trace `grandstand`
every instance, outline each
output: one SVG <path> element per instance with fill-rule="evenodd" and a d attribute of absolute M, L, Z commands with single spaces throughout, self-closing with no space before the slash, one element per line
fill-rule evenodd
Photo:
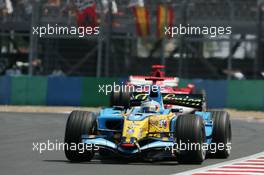
<path fill-rule="evenodd" d="M 154 64 L 160 63 L 168 65 L 167 74 L 172 75 L 176 74 L 184 78 L 231 79 L 242 79 L 235 74 L 242 73 L 245 79 L 263 79 L 264 63 L 263 59 L 262 20 L 262 6 L 261 1 L 253 0 L 176 0 L 144 0 L 144 7 L 149 10 L 150 34 L 145 37 L 139 37 L 136 29 L 135 20 L 130 0 L 96 0 L 96 6 L 97 20 L 100 27 L 100 35 L 81 38 L 73 35 L 51 35 L 40 38 L 32 35 L 32 27 L 49 25 L 77 26 L 76 13 L 81 5 L 89 1 L 57 0 L 40 1 L 32 0 L 22 0 L 12 1 L 12 13 L 4 0 L 0 4 L 0 38 L 1 42 L 0 69 L 1 75 L 18 71 L 20 74 L 43 75 L 84 76 L 110 77 L 117 76 L 126 76 L 131 73 L 146 73 L 150 71 L 144 68 Z M 180 24 L 189 24 L 193 26 L 232 26 L 232 35 L 212 38 L 204 35 L 188 35 L 178 36 L 172 39 L 165 38 L 161 39 L 157 38 L 156 33 L 157 20 L 156 16 L 158 3 L 172 7 L 174 15 L 173 22 L 174 27 Z"/>

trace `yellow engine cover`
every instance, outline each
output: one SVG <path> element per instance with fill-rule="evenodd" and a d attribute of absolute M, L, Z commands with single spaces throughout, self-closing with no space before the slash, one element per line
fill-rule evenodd
<path fill-rule="evenodd" d="M 149 116 L 142 120 L 136 121 L 128 120 L 126 116 L 124 120 L 124 125 L 123 129 L 122 136 L 126 138 L 125 141 L 125 142 L 130 143 L 131 139 L 131 137 L 135 138 L 134 142 L 136 142 L 143 138 L 148 137 L 156 137 L 160 138 L 162 132 L 169 132 L 170 130 L 170 122 L 174 115 L 175 114 L 171 113 L 167 115 L 153 115 Z"/>

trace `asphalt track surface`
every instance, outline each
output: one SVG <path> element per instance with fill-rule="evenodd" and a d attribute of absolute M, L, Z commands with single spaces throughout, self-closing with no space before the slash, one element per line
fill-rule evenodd
<path fill-rule="evenodd" d="M 100 175 L 142 175 L 146 174 L 155 175 L 164 175 L 173 174 L 222 162 L 254 154 L 264 150 L 264 123 L 255 121 L 250 122 L 239 120 L 232 120 L 233 142 L 231 155 L 229 159 L 208 159 L 201 165 L 180 165 L 175 161 L 160 161 L 149 163 L 149 162 L 122 160 L 102 160 L 97 155 L 91 162 L 77 163 L 71 163 L 66 160 L 63 151 L 47 151 L 41 154 L 35 150 L 33 152 L 33 142 L 47 142 L 47 140 L 55 142 L 63 141 L 67 114 L 55 114 L 0 113 L 0 175 L 45 175 L 43 174 L 51 175 L 74 175 Z"/>

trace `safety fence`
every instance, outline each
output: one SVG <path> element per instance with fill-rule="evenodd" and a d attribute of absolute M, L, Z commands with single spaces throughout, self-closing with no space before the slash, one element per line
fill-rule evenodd
<path fill-rule="evenodd" d="M 22 76 L 14 77 L 4 76 L 0 78 L 0 104 L 5 105 L 37 105 L 60 106 L 105 106 L 109 105 L 109 94 L 104 93 L 99 89 L 104 85 L 113 85 L 114 81 L 117 84 L 125 81 L 125 79 L 119 78 L 105 78 L 83 77 L 53 77 L 35 76 L 31 77 L 27 76 Z M 180 87 L 186 86 L 189 82 L 195 84 L 197 88 L 206 90 L 208 105 L 209 108 L 232 108 L 248 110 L 264 110 L 264 80 L 202 80 L 197 79 L 193 80 L 182 79 L 179 84 Z"/>

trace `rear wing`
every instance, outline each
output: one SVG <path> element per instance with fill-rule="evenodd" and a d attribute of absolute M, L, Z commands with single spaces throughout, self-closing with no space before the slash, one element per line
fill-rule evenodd
<path fill-rule="evenodd" d="M 202 108 L 203 104 L 203 103 L 205 100 L 205 99 L 203 94 L 178 94 L 164 93 L 162 94 L 163 104 L 166 104 L 182 106 L 196 108 Z M 130 105 L 132 106 L 136 106 L 140 105 L 143 101 L 147 100 L 148 96 L 148 93 L 139 93 L 135 92 L 131 94 Z"/>
<path fill-rule="evenodd" d="M 175 77 L 161 77 L 145 76 L 129 76 L 129 84 L 134 85 L 144 86 L 145 85 L 150 85 L 157 84 L 161 86 L 166 86 L 177 87 L 179 82 L 179 78 Z"/>
<path fill-rule="evenodd" d="M 165 67 L 164 65 L 152 65 L 152 70 L 150 76 L 129 76 L 129 79 L 128 84 L 133 85 L 137 85 L 141 86 L 148 85 L 153 85 L 166 86 L 177 87 L 179 82 L 179 78 L 177 77 L 167 77 L 166 78 L 165 73 L 162 69 L 166 68 Z"/>

